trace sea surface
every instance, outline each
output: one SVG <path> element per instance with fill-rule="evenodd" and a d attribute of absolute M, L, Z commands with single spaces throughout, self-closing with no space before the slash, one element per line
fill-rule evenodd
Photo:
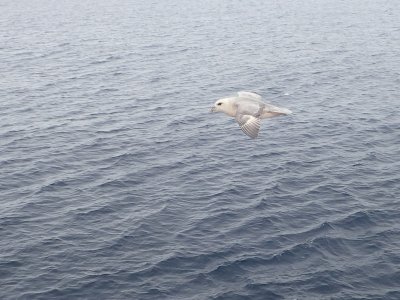
<path fill-rule="evenodd" d="M 0 0 L 0 299 L 161 299 L 181 300 L 214 299 L 400 299 L 400 1 L 352 0 L 288 0 L 284 1 L 194 0 L 149 1 L 105 0 L 95 1 L 79 0 Z M 292 110 L 294 115 L 263 120 L 259 138 L 253 141 L 244 134 L 234 120 L 225 115 L 209 113 L 213 102 L 241 90 L 256 91 L 268 102 Z"/>

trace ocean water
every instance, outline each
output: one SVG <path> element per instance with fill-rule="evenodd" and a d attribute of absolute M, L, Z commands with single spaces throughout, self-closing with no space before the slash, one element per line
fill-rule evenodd
<path fill-rule="evenodd" d="M 109 1 L 1 0 L 0 9 L 0 299 L 360 299 L 400 299 L 400 2 L 396 0 L 246 1 L 233 0 Z M 264 120 L 259 138 L 253 141 L 242 133 L 233 118 L 208 112 L 215 100 L 241 90 L 257 91 L 268 102 L 291 109 L 294 115 Z"/>

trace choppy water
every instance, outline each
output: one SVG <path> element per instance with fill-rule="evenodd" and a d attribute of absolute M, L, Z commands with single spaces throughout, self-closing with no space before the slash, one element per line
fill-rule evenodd
<path fill-rule="evenodd" d="M 400 22 L 400 2 L 395 0 L 252 1 L 16 1 L 6 0 L 0 2 L 0 220 L 0 299 L 400 299 Z M 232 118 L 208 112 L 216 99 L 242 89 L 257 91 L 268 101 L 294 110 L 293 116 L 265 120 L 259 139 L 251 140 L 242 133 Z"/>

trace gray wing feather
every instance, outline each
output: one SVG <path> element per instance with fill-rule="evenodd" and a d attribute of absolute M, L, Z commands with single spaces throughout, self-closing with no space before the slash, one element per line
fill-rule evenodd
<path fill-rule="evenodd" d="M 257 137 L 260 129 L 260 125 L 261 123 L 259 118 L 254 117 L 250 115 L 243 115 L 239 114 L 235 118 L 239 125 L 242 131 L 247 135 L 253 139 Z"/>

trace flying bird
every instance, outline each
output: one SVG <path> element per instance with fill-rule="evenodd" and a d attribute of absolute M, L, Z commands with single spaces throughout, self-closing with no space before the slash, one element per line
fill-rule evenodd
<path fill-rule="evenodd" d="M 239 91 L 237 96 L 219 99 L 215 103 L 210 112 L 223 112 L 228 115 L 235 118 L 241 129 L 245 134 L 254 139 L 258 136 L 262 119 L 283 115 L 288 115 L 292 113 L 289 109 L 279 107 L 269 104 L 263 102 L 261 96 L 253 92 Z"/>

